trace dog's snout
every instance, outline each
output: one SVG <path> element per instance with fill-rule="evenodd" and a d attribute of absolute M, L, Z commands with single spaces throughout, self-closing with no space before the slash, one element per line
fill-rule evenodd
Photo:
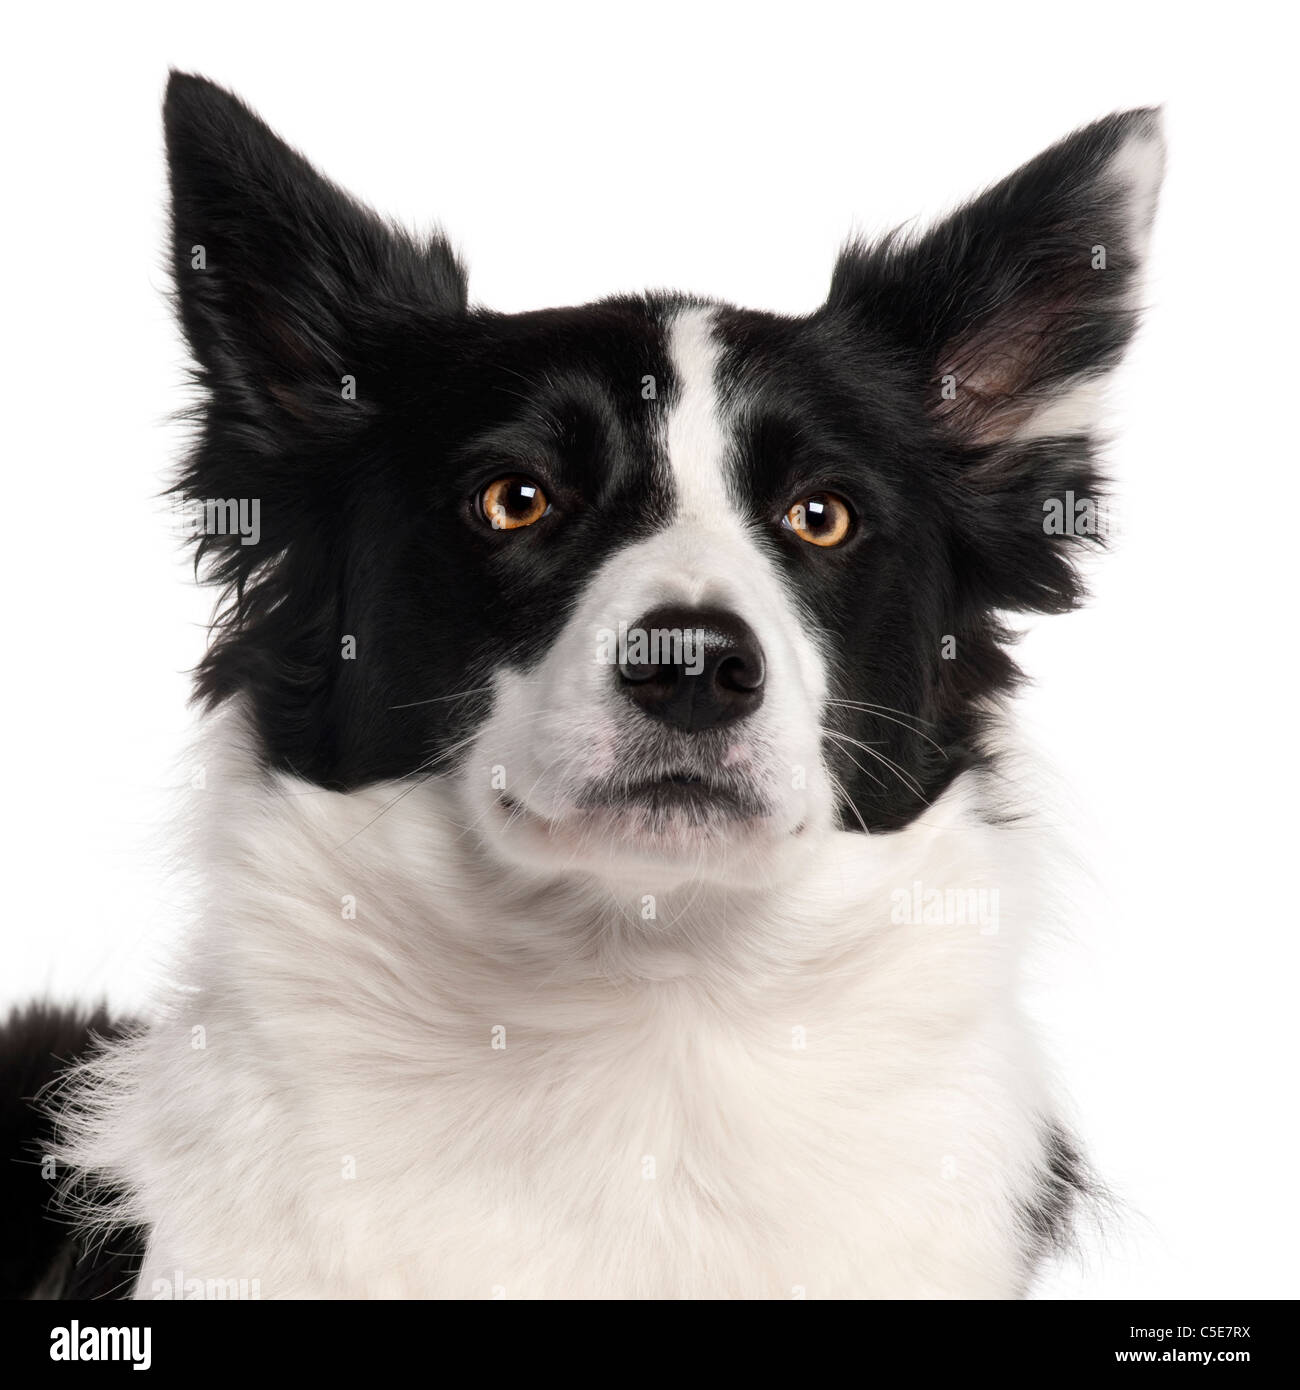
<path fill-rule="evenodd" d="M 644 615 L 629 631 L 625 652 L 621 654 L 617 675 L 621 690 L 646 714 L 688 733 L 725 725 L 755 711 L 764 697 L 765 661 L 762 648 L 751 628 L 740 617 L 724 611 L 663 608 Z"/>

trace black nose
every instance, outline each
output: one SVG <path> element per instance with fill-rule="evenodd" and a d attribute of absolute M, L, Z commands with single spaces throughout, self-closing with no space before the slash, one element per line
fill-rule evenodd
<path fill-rule="evenodd" d="M 645 615 L 627 631 L 627 645 L 617 670 L 621 689 L 646 714 L 690 733 L 724 725 L 753 712 L 762 702 L 765 670 L 763 651 L 749 626 L 733 614 L 715 610 L 660 608 Z"/>

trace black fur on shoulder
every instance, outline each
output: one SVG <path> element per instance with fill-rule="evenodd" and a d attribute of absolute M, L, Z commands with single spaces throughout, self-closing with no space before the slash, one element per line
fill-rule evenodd
<path fill-rule="evenodd" d="M 115 1231 L 104 1245 L 87 1243 L 72 1229 L 56 1205 L 62 1173 L 57 1172 L 50 1151 L 54 1137 L 52 1120 L 39 1101 L 68 1069 L 91 1054 L 100 1044 L 125 1036 L 130 1025 L 113 1022 L 104 1008 L 84 1010 L 37 1003 L 14 1009 L 0 1029 L 0 1198 L 4 1215 L 5 1238 L 0 1248 L 0 1298 L 91 1299 L 129 1296 L 144 1246 L 139 1231 Z"/>
<path fill-rule="evenodd" d="M 1026 1237 L 1026 1266 L 1031 1276 L 1040 1263 L 1050 1255 L 1068 1252 L 1076 1247 L 1076 1232 L 1081 1211 L 1089 1210 L 1099 1214 L 1109 1201 L 1109 1195 L 1098 1181 L 1070 1133 L 1057 1123 L 1044 1127 L 1042 1161 L 1034 1194 L 1023 1204 L 1021 1214 Z"/>

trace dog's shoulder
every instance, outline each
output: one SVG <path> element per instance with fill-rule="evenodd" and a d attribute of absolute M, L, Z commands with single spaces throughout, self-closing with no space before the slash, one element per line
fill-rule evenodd
<path fill-rule="evenodd" d="M 0 1296 L 12 1298 L 61 1298 L 90 1299 L 122 1297 L 130 1290 L 144 1248 L 143 1232 L 135 1228 L 120 1228 L 105 1238 L 91 1237 L 71 1223 L 58 1202 L 64 1167 L 55 1155 L 57 1142 L 54 1106 L 60 1085 L 78 1063 L 128 1032 L 131 1025 L 113 1020 L 105 1008 L 60 1007 L 43 1001 L 14 1009 L 0 1028 L 0 1200 L 7 1236 L 0 1252 Z"/>

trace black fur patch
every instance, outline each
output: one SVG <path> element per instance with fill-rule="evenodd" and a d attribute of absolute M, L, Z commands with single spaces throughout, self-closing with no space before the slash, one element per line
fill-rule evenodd
<path fill-rule="evenodd" d="M 1054 1253 L 1063 1253 L 1074 1247 L 1077 1216 L 1083 1204 L 1096 1205 L 1104 1196 L 1072 1137 L 1060 1125 L 1050 1124 L 1043 1131 L 1043 1154 L 1036 1189 L 1021 1209 L 1022 1224 L 1026 1234 L 1025 1266 L 1031 1275 L 1042 1260 Z"/>
<path fill-rule="evenodd" d="M 54 1136 L 51 1118 L 36 1101 L 61 1075 L 98 1045 L 124 1036 L 129 1026 L 112 1022 L 103 1007 L 89 1012 L 38 1003 L 14 1010 L 0 1030 L 0 1147 L 5 1237 L 0 1246 L 0 1298 L 100 1298 L 128 1297 L 143 1255 L 143 1233 L 130 1229 L 115 1231 L 104 1244 L 88 1242 L 70 1227 L 56 1203 L 60 1174 L 48 1177 L 42 1170 Z"/>

